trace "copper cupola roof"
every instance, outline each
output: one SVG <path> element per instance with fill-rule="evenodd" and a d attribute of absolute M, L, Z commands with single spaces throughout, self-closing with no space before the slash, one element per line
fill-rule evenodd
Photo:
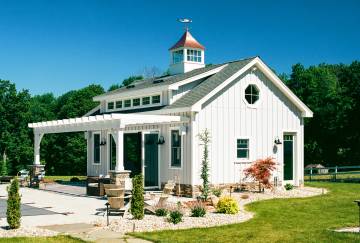
<path fill-rule="evenodd" d="M 201 45 L 191 34 L 187 29 L 186 31 L 175 45 L 174 45 L 168 50 L 173 50 L 182 47 L 187 47 L 199 49 L 205 50 L 204 46 Z"/>

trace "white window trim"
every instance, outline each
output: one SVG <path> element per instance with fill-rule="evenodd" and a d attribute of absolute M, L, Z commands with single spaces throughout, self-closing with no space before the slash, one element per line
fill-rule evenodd
<path fill-rule="evenodd" d="M 253 153 L 252 152 L 253 148 L 252 143 L 253 145 L 251 138 L 249 137 L 243 136 L 239 136 L 234 139 L 235 149 L 235 154 L 234 152 L 235 158 L 235 162 L 238 163 L 248 163 L 253 161 L 252 156 Z M 237 155 L 237 140 L 239 139 L 247 139 L 248 141 L 248 150 L 249 150 L 248 154 L 248 158 L 238 158 Z"/>
<path fill-rule="evenodd" d="M 262 102 L 263 94 L 263 90 L 261 89 L 261 85 L 257 82 L 252 81 L 247 83 L 246 83 L 241 90 L 241 94 L 243 101 L 247 107 L 253 109 L 257 109 L 261 103 Z M 253 104 L 249 104 L 245 97 L 245 92 L 246 88 L 250 85 L 255 85 L 259 91 L 259 99 Z"/>
<path fill-rule="evenodd" d="M 93 132 L 92 135 L 92 165 L 101 165 L 102 152 L 101 145 L 99 145 L 99 156 L 100 160 L 99 163 L 96 163 L 95 160 L 94 151 L 95 153 L 95 142 L 94 138 L 95 134 L 99 134 L 100 138 L 100 144 L 101 142 L 101 132 L 97 131 L 99 132 Z"/>
<path fill-rule="evenodd" d="M 106 101 L 106 112 L 122 111 L 136 109 L 142 108 L 155 107 L 162 106 L 163 102 L 163 98 L 162 94 L 158 93 L 156 93 L 147 95 L 132 97 L 128 97 L 120 99 L 115 99 Z M 159 95 L 160 97 L 160 102 L 155 104 L 152 103 L 152 96 L 156 96 Z M 150 97 L 150 103 L 146 105 L 143 105 L 142 100 L 143 97 Z M 138 99 L 136 98 L 140 99 L 140 105 L 138 106 L 133 106 L 133 99 Z M 122 101 L 122 108 L 116 108 L 116 102 L 118 101 Z M 125 100 L 131 100 L 131 102 L 130 107 L 125 107 Z M 108 103 L 112 103 L 110 102 L 114 102 L 114 109 L 108 109 Z"/>
<path fill-rule="evenodd" d="M 169 130 L 168 142 L 169 146 L 169 169 L 182 170 L 183 166 L 184 156 L 184 135 L 181 134 L 180 127 L 176 126 L 178 127 L 170 127 Z M 172 151 L 172 144 L 171 131 L 173 131 L 174 130 L 179 131 L 179 134 L 181 138 L 180 150 L 181 158 L 180 163 L 182 164 L 179 166 L 173 166 L 171 165 Z"/>

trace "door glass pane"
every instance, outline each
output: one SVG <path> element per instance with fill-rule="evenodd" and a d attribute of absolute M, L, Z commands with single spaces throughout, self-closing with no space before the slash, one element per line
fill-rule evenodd
<path fill-rule="evenodd" d="M 116 162 L 116 144 L 114 139 L 112 135 L 110 135 L 109 138 L 110 138 L 109 141 L 109 169 L 111 170 L 115 170 Z"/>
<path fill-rule="evenodd" d="M 158 143 L 157 145 L 158 138 L 158 134 L 145 134 L 144 138 L 145 142 L 145 186 L 149 187 L 152 186 L 158 186 Z"/>
<path fill-rule="evenodd" d="M 284 157 L 283 155 L 284 163 L 284 180 L 293 180 L 293 169 L 294 157 L 293 144 L 293 135 L 284 135 Z"/>

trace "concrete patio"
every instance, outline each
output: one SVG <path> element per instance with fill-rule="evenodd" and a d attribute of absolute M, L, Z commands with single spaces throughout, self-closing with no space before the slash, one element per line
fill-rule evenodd
<path fill-rule="evenodd" d="M 20 188 L 21 200 L 23 212 L 22 223 L 23 226 L 37 226 L 56 225 L 80 223 L 90 223 L 102 218 L 104 215 L 96 215 L 97 209 L 105 207 L 106 200 L 100 198 L 86 197 L 79 195 L 71 195 L 66 193 L 49 191 L 27 188 Z M 4 212 L 0 212 L 0 227 L 7 226 L 5 211 L 6 214 L 6 209 L 5 200 L 7 197 L 6 185 L 2 184 L 0 187 L 0 193 L 1 203 L 1 210 Z M 61 186 L 63 190 L 65 186 Z"/>

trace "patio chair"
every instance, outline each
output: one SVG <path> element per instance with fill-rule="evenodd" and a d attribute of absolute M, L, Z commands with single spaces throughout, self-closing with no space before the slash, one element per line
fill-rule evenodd
<path fill-rule="evenodd" d="M 156 206 L 162 205 L 166 205 L 166 201 L 167 202 L 169 197 L 172 193 L 174 189 L 176 184 L 171 180 L 169 180 L 165 185 L 162 192 L 158 193 L 154 192 L 152 192 L 153 195 L 160 194 L 159 198 L 158 200 L 154 199 L 146 200 L 146 198 L 144 202 L 145 206 L 145 210 L 146 210 L 154 214 L 155 214 L 155 210 Z"/>

